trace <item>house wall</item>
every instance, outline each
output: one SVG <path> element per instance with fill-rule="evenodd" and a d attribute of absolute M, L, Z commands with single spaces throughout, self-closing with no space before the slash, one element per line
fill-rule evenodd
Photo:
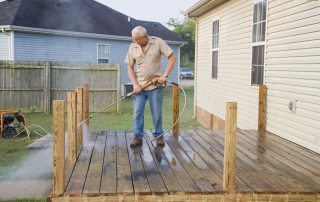
<path fill-rule="evenodd" d="M 97 63 L 97 44 L 108 44 L 110 47 L 110 56 L 109 63 L 120 63 L 122 67 L 121 77 L 122 83 L 130 83 L 130 79 L 127 75 L 127 65 L 124 61 L 129 47 L 132 41 L 109 40 L 107 39 L 100 39 L 54 35 L 19 32 L 15 31 L 15 61 L 60 61 L 69 62 L 92 63 Z M 178 62 L 170 77 L 174 81 L 178 81 Z M 179 46 L 175 45 L 170 45 L 173 50 L 178 53 Z M 162 60 L 162 67 L 165 68 L 168 61 L 163 57 Z"/>
<path fill-rule="evenodd" d="M 319 153 L 320 153 L 320 68 L 320 2 L 303 0 L 294 1 L 286 0 L 276 1 L 268 0 L 268 6 L 265 68 L 265 83 L 267 90 L 266 130 Z M 208 125 L 213 129 L 217 128 L 222 129 L 223 125 L 219 126 L 214 120 L 225 119 L 225 111 L 226 102 L 238 102 L 238 112 L 237 127 L 243 129 L 257 129 L 258 113 L 258 88 L 252 87 L 250 83 L 251 73 L 251 42 L 252 26 L 253 4 L 259 2 L 255 0 L 232 0 L 227 2 L 198 18 L 199 25 L 198 38 L 198 45 L 196 84 L 196 100 L 197 120 L 204 125 Z M 220 20 L 218 81 L 211 79 L 211 48 L 212 22 L 218 19 Z M 288 108 L 290 99 L 296 99 L 296 112 L 292 113 Z M 203 117 L 209 117 L 210 120 L 203 121 Z"/>
<path fill-rule="evenodd" d="M 9 36 L 5 34 L 0 32 L 0 60 L 9 60 L 9 44 L 10 38 Z"/>
<path fill-rule="evenodd" d="M 251 40 L 253 0 L 231 0 L 218 7 L 198 18 L 198 40 L 196 82 L 196 100 L 197 110 L 203 109 L 214 116 L 213 120 L 225 120 L 226 102 L 238 102 L 238 114 L 237 127 L 243 129 L 257 129 L 258 111 L 258 88 L 252 87 L 250 82 L 251 74 Z M 212 22 L 216 20 L 220 20 L 218 80 L 211 79 L 211 59 L 212 37 Z M 223 126 L 219 122 L 211 125 L 215 129 Z"/>
<path fill-rule="evenodd" d="M 284 0 L 280 1 L 269 1 L 268 34 L 268 40 L 266 48 L 266 69 L 265 74 L 267 90 L 267 130 L 293 142 L 320 153 L 320 68 L 320 1 L 295 1 Z M 296 99 L 296 113 L 289 111 L 288 106 L 290 99 Z"/>

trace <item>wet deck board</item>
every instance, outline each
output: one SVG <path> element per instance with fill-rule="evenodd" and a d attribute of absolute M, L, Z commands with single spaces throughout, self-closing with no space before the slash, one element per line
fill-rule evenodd
<path fill-rule="evenodd" d="M 134 136 L 132 132 L 116 131 L 91 132 L 91 141 L 85 142 L 75 166 L 68 166 L 68 172 L 70 176 L 66 181 L 67 186 L 64 196 L 74 197 L 107 196 L 128 196 L 137 194 L 141 196 L 153 195 L 155 201 L 158 196 L 193 194 L 198 195 L 219 193 L 223 191 L 222 184 L 224 137 L 224 131 L 198 130 L 179 130 L 179 140 L 175 140 L 169 131 L 164 136 L 166 145 L 162 147 L 156 146 L 155 142 L 145 138 L 141 147 L 131 147 L 130 143 Z M 236 191 L 246 193 L 306 193 L 315 194 L 320 192 L 319 172 L 320 168 L 320 155 L 288 142 L 271 134 L 260 135 L 255 131 L 237 131 L 236 182 Z"/>

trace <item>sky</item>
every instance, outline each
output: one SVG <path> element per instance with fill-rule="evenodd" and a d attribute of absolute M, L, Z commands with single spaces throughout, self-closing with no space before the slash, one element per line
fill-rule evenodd
<path fill-rule="evenodd" d="M 159 22 L 163 24 L 164 26 L 168 27 L 166 24 L 170 18 L 184 19 L 184 15 L 180 12 L 185 11 L 200 0 L 95 0 L 115 10 L 131 17 L 138 20 L 150 21 Z"/>

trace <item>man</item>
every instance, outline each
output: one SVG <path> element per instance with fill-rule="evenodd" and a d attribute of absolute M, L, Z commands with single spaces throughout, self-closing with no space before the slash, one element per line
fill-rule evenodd
<path fill-rule="evenodd" d="M 174 66 L 176 59 L 172 49 L 161 39 L 157 37 L 149 37 L 145 28 L 138 26 L 132 30 L 133 43 L 130 46 L 125 61 L 128 65 L 128 75 L 133 85 L 133 89 L 136 94 L 133 97 L 134 119 L 134 133 L 135 137 L 130 145 L 133 146 L 138 146 L 142 144 L 144 124 L 144 112 L 146 100 L 149 100 L 153 123 L 155 130 L 153 134 L 157 141 L 157 145 L 164 145 L 163 136 L 159 137 L 163 132 L 162 127 L 162 113 L 163 93 L 162 88 L 155 85 L 152 85 L 144 89 L 140 88 L 147 82 L 158 76 L 158 83 L 163 84 L 167 82 L 167 79 Z M 162 74 L 161 65 L 161 54 L 168 58 L 168 63 L 164 72 Z M 136 63 L 136 71 L 133 69 Z"/>

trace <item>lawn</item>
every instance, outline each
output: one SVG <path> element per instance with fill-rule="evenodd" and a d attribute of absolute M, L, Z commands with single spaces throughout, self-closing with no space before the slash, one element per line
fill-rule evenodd
<path fill-rule="evenodd" d="M 26 136 L 19 136 L 12 140 L 0 138 L 0 180 L 7 179 L 7 174 L 19 168 L 19 162 L 26 156 L 31 154 L 36 151 L 26 148 L 26 146 L 30 143 Z M 116 114 L 100 113 L 89 119 L 89 130 L 94 131 L 99 130 L 133 130 L 133 126 L 132 119 L 133 119 L 132 98 L 126 98 L 121 103 L 121 114 Z M 186 129 L 200 126 L 193 117 L 193 110 L 194 96 L 193 87 L 185 87 L 186 96 L 187 100 L 185 110 L 179 122 L 180 129 Z M 31 113 L 29 114 L 24 114 L 26 118 L 28 126 L 37 125 L 51 133 L 52 131 L 52 115 L 40 113 Z M 163 111 L 163 129 L 166 130 L 172 126 L 172 106 L 173 102 L 172 97 L 172 91 L 170 88 L 166 88 L 164 92 Z M 150 113 L 149 105 L 147 104 L 145 111 L 145 129 L 153 130 L 151 114 Z M 30 128 L 30 139 L 33 140 L 40 138 L 40 134 L 46 134 L 39 127 L 35 126 Z M 180 114 L 184 105 L 184 94 L 180 89 Z M 32 201 L 38 201 L 35 199 L 26 199 L 24 200 L 16 199 L 9 202 Z M 51 175 L 45 175 L 41 178 L 51 178 Z M 26 179 L 31 176 L 33 175 L 25 175 Z"/>

